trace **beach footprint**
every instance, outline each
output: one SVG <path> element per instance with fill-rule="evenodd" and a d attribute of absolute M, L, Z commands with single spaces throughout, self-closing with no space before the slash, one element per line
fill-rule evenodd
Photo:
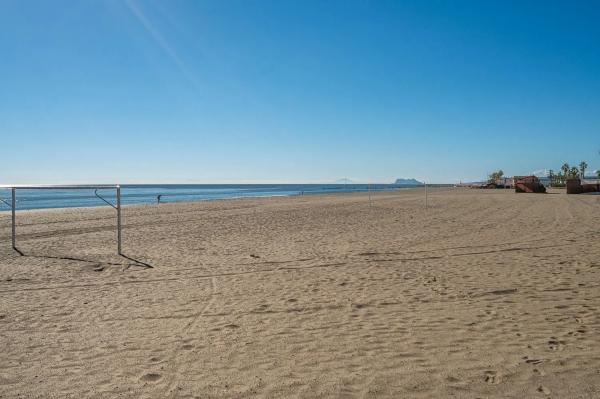
<path fill-rule="evenodd" d="M 551 393 L 550 389 L 542 385 L 540 385 L 537 389 L 537 391 L 546 395 L 550 395 Z"/>
<path fill-rule="evenodd" d="M 551 337 L 551 338 L 548 342 L 548 346 L 550 350 L 557 351 L 561 351 L 563 350 L 565 345 L 566 345 L 566 342 L 561 340 L 557 340 L 555 337 Z"/>
<path fill-rule="evenodd" d="M 145 382 L 155 382 L 159 380 L 162 376 L 160 374 L 156 373 L 149 373 L 144 375 L 140 378 L 140 379 Z"/>
<path fill-rule="evenodd" d="M 499 384 L 500 382 L 500 377 L 497 372 L 491 370 L 487 370 L 484 374 L 484 379 L 486 383 L 493 385 Z"/>

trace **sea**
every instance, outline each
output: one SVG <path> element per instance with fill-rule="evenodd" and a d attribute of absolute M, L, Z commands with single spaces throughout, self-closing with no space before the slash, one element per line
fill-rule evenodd
<path fill-rule="evenodd" d="M 413 187 L 409 186 L 390 184 L 245 184 L 175 184 L 157 185 L 148 184 L 144 185 L 121 185 L 121 205 L 140 204 L 156 204 L 160 194 L 160 203 L 183 202 L 224 199 L 259 197 L 313 195 L 317 194 L 376 191 L 385 191 Z M 107 206 L 106 202 L 97 196 L 93 189 L 49 189 L 16 189 L 16 210 L 79 207 Z M 0 189 L 0 199 L 7 202 L 0 201 L 0 211 L 10 211 L 11 195 L 10 189 Z M 100 189 L 97 193 L 106 200 L 114 204 L 116 200 L 116 189 Z"/>

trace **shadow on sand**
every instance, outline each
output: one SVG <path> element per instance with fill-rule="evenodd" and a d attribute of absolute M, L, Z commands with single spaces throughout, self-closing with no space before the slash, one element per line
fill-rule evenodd
<path fill-rule="evenodd" d="M 30 254 L 26 254 L 18 248 L 14 248 L 12 249 L 21 256 L 26 257 L 46 259 L 50 259 L 65 260 L 75 261 L 94 264 L 106 264 L 110 265 L 119 266 L 123 265 L 122 263 L 108 262 L 102 262 L 80 258 L 67 256 L 36 255 Z M 120 254 L 119 256 L 135 263 L 129 263 L 128 266 L 141 266 L 147 268 L 155 268 L 148 263 L 147 263 L 126 255 Z"/>

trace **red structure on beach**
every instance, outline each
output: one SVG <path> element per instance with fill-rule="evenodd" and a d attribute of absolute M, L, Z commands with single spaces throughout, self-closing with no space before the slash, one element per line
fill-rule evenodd
<path fill-rule="evenodd" d="M 579 194 L 596 192 L 600 192 L 600 183 L 592 183 L 582 184 L 581 179 L 577 178 L 567 179 L 566 187 L 567 189 L 567 194 Z"/>
<path fill-rule="evenodd" d="M 539 180 L 536 176 L 514 176 L 515 188 L 515 193 L 546 193 L 546 188 Z"/>

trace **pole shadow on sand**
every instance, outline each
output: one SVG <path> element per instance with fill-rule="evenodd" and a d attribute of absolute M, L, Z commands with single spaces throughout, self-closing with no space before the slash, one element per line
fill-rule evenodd
<path fill-rule="evenodd" d="M 13 247 L 13 250 L 23 257 L 64 260 L 76 261 L 80 262 L 97 264 L 100 263 L 117 266 L 123 265 L 122 263 L 108 262 L 95 261 L 87 259 L 80 258 L 68 256 L 61 256 L 41 255 L 27 254 L 15 247 Z M 155 268 L 151 264 L 139 260 L 121 253 L 119 256 L 135 263 L 127 263 L 128 266 L 140 266 L 149 269 Z"/>

